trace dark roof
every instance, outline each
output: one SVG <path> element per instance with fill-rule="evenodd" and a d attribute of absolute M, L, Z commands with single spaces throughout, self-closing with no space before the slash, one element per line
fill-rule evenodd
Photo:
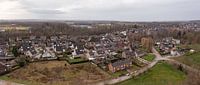
<path fill-rule="evenodd" d="M 122 65 L 131 63 L 131 60 L 127 59 L 123 59 L 125 60 L 119 60 L 112 63 L 111 63 L 113 67 L 117 67 Z"/>
<path fill-rule="evenodd" d="M 55 47 L 56 51 L 63 51 L 64 48 L 61 46 L 56 45 Z"/>
<path fill-rule="evenodd" d="M 105 54 L 104 50 L 97 50 L 97 53 L 100 54 Z"/>
<path fill-rule="evenodd" d="M 33 55 L 37 54 L 36 50 L 33 48 L 32 47 L 30 51 L 32 55 Z"/>
<path fill-rule="evenodd" d="M 81 50 L 76 50 L 77 55 L 82 54 L 85 52 Z"/>
<path fill-rule="evenodd" d="M 22 46 L 23 51 L 27 51 L 31 49 L 31 43 L 22 43 L 21 48 Z"/>
<path fill-rule="evenodd" d="M 5 55 L 4 51 L 2 51 L 4 50 L 0 48 L 0 57 L 4 57 Z"/>
<path fill-rule="evenodd" d="M 58 40 L 58 37 L 56 36 L 51 36 L 50 39 L 53 40 Z"/>
<path fill-rule="evenodd" d="M 130 50 L 126 50 L 124 51 L 127 56 L 132 57 L 130 56 L 135 56 L 135 53 L 133 52 L 128 51 Z"/>
<path fill-rule="evenodd" d="M 5 57 L 5 54 L 4 53 L 0 53 L 0 57 Z"/>
<path fill-rule="evenodd" d="M 90 55 L 94 55 L 94 52 L 90 51 L 89 53 Z"/>
<path fill-rule="evenodd" d="M 91 37 L 90 42 L 100 42 L 100 37 Z"/>

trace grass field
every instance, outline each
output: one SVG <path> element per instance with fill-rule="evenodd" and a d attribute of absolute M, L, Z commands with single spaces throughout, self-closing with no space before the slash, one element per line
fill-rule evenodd
<path fill-rule="evenodd" d="M 174 68 L 170 65 L 163 62 L 161 62 L 159 63 L 148 72 L 143 74 L 143 75 L 136 77 L 138 78 L 128 80 L 118 84 L 116 85 L 181 85 L 184 80 L 185 80 L 186 76 L 184 73 Z"/>
<path fill-rule="evenodd" d="M 176 60 L 183 63 L 192 67 L 200 70 L 200 45 L 198 44 L 194 44 L 192 45 L 182 45 L 179 47 L 187 48 L 191 48 L 195 50 L 195 53 L 187 53 L 184 55 L 180 57 L 174 58 Z"/>
<path fill-rule="evenodd" d="M 197 51 L 200 51 L 200 45 L 198 44 L 193 44 L 191 45 L 181 45 L 178 47 L 185 48 L 191 48 Z"/>
<path fill-rule="evenodd" d="M 47 62 L 42 62 L 32 63 L 27 66 L 14 71 L 6 75 L 0 77 L 0 79 L 5 80 L 11 81 L 24 84 L 27 85 L 80 85 L 78 84 L 84 85 L 95 82 L 101 80 L 105 79 L 110 78 L 109 74 L 107 74 L 103 71 L 97 67 L 89 63 L 85 63 L 73 65 L 67 65 L 69 64 L 65 62 L 67 61 L 45 61 Z"/>
<path fill-rule="evenodd" d="M 146 55 L 142 58 L 148 61 L 153 61 L 155 59 L 155 55 L 151 54 L 148 54 Z"/>
<path fill-rule="evenodd" d="M 196 53 L 188 54 L 187 54 L 183 56 L 175 58 L 174 59 L 185 64 L 193 67 L 193 68 L 200 69 L 200 52 L 194 52 Z"/>

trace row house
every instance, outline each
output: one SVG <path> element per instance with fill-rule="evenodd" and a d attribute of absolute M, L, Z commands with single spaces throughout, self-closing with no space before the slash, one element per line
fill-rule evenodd
<path fill-rule="evenodd" d="M 123 59 L 125 60 L 120 60 L 113 62 L 109 63 L 108 66 L 109 71 L 114 72 L 112 73 L 122 70 L 124 70 L 132 66 L 132 61 L 128 59 Z"/>

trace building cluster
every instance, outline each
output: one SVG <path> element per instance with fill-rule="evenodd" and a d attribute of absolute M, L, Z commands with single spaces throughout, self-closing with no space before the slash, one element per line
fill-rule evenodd
<path fill-rule="evenodd" d="M 41 36 L 28 36 L 20 37 L 18 36 L 14 38 L 0 39 L 0 60 L 4 65 L 13 66 L 17 64 L 12 62 L 16 59 L 15 58 L 13 52 L 13 47 L 16 47 L 17 52 L 21 55 L 24 55 L 29 58 L 32 62 L 36 61 L 47 60 L 54 60 L 65 57 L 72 59 L 75 59 L 80 57 L 86 59 L 95 64 L 103 69 L 108 70 L 112 72 L 117 72 L 115 71 L 123 70 L 130 67 L 135 59 L 142 56 L 146 54 L 147 51 L 150 52 L 155 43 L 156 48 L 160 51 L 161 54 L 169 54 L 173 56 L 178 56 L 184 53 L 183 49 L 181 49 L 177 46 L 182 43 L 181 41 L 172 37 L 163 38 L 160 40 L 152 40 L 157 36 L 153 36 L 153 34 L 162 32 L 164 33 L 168 25 L 153 23 L 155 24 L 150 24 L 148 29 L 143 25 L 145 29 L 128 29 L 125 31 L 118 31 L 104 34 L 88 36 L 87 35 L 83 36 L 56 35 L 48 36 L 45 35 Z M 25 27 L 13 25 L 8 26 L 3 24 L 0 28 L 1 30 L 9 29 L 29 29 L 29 27 Z M 69 22 L 68 24 L 79 28 L 79 26 L 89 28 L 91 28 L 87 26 L 93 26 L 93 24 L 87 24 L 89 23 L 81 24 L 75 24 Z M 102 25 L 109 26 L 112 24 L 99 24 L 100 27 Z M 141 49 L 141 46 L 145 47 L 146 49 Z M 173 25 L 169 27 L 177 27 Z M 187 26 L 191 26 L 188 23 Z"/>
<path fill-rule="evenodd" d="M 106 34 L 104 35 L 91 37 L 89 40 L 90 41 L 86 43 L 87 53 L 87 55 L 88 59 L 92 61 L 96 64 L 102 67 L 102 68 L 106 68 L 106 65 L 110 63 L 112 61 L 118 60 L 120 58 L 126 58 L 131 57 L 127 55 L 123 56 L 118 54 L 122 54 L 122 52 L 125 52 L 131 54 L 132 50 L 130 46 L 129 42 L 127 38 L 124 34 L 120 33 L 115 33 L 113 34 Z"/>
<path fill-rule="evenodd" d="M 2 46 L 0 44 L 0 59 L 5 57 L 5 61 L 15 60 L 14 54 L 9 56 L 11 57 L 8 57 L 10 52 L 12 54 L 12 50 L 11 52 L 12 47 L 17 47 L 17 52 L 21 54 L 19 55 L 24 55 L 29 58 L 30 62 L 45 60 L 54 60 L 65 57 L 63 56 L 67 54 L 70 59 L 75 59 L 78 57 L 82 57 L 92 62 L 102 68 L 106 70 L 110 70 L 112 72 L 116 72 L 116 71 L 125 69 L 130 67 L 132 63 L 132 59 L 134 59 L 134 57 L 139 56 L 145 55 L 146 52 L 139 50 L 140 45 L 141 44 L 137 43 L 130 42 L 127 34 L 134 31 L 126 30 L 128 31 L 125 31 L 110 33 L 100 35 L 88 36 L 73 36 L 75 37 L 65 35 L 51 36 L 30 36 L 11 38 L 7 39 Z M 7 50 L 6 52 L 3 48 L 4 45 Z"/>
<path fill-rule="evenodd" d="M 79 42 L 78 40 L 74 39 L 74 40 L 70 38 L 71 37 L 64 35 L 60 35 L 62 36 L 52 36 L 48 37 L 44 36 L 31 36 L 24 39 L 20 38 L 21 39 L 18 39 L 20 47 L 19 45 L 19 51 L 27 56 L 28 56 L 34 60 L 46 60 L 59 59 L 57 58 L 62 57 L 63 53 L 67 53 L 71 54 L 73 58 L 78 56 L 82 54 L 84 54 L 84 45 L 81 45 L 81 41 Z"/>
<path fill-rule="evenodd" d="M 175 39 L 172 37 L 166 37 L 168 38 L 163 38 L 162 40 L 155 42 L 155 44 L 160 52 L 161 54 L 165 55 L 169 54 L 173 56 L 181 56 L 179 55 L 183 54 L 183 50 L 177 46 L 181 44 L 181 41 L 179 39 Z"/>
<path fill-rule="evenodd" d="M 10 60 L 14 59 L 14 55 L 13 54 L 10 50 L 8 43 L 7 42 L 6 43 L 4 39 L 0 39 L 0 62 L 4 62 L 5 63 Z"/>
<path fill-rule="evenodd" d="M 6 41 L 4 39 L 0 38 L 0 75 L 6 73 L 9 69 L 10 66 L 16 65 L 17 64 L 13 61 L 15 58 L 12 52 L 10 52 L 9 46 L 7 42 L 6 44 Z"/>

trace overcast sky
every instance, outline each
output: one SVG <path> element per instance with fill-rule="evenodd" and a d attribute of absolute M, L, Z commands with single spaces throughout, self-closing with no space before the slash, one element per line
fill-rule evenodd
<path fill-rule="evenodd" d="M 196 20 L 200 19 L 200 0 L 0 0 L 0 19 L 52 19 L 73 20 L 111 20 L 136 21 L 164 21 L 185 20 Z"/>

